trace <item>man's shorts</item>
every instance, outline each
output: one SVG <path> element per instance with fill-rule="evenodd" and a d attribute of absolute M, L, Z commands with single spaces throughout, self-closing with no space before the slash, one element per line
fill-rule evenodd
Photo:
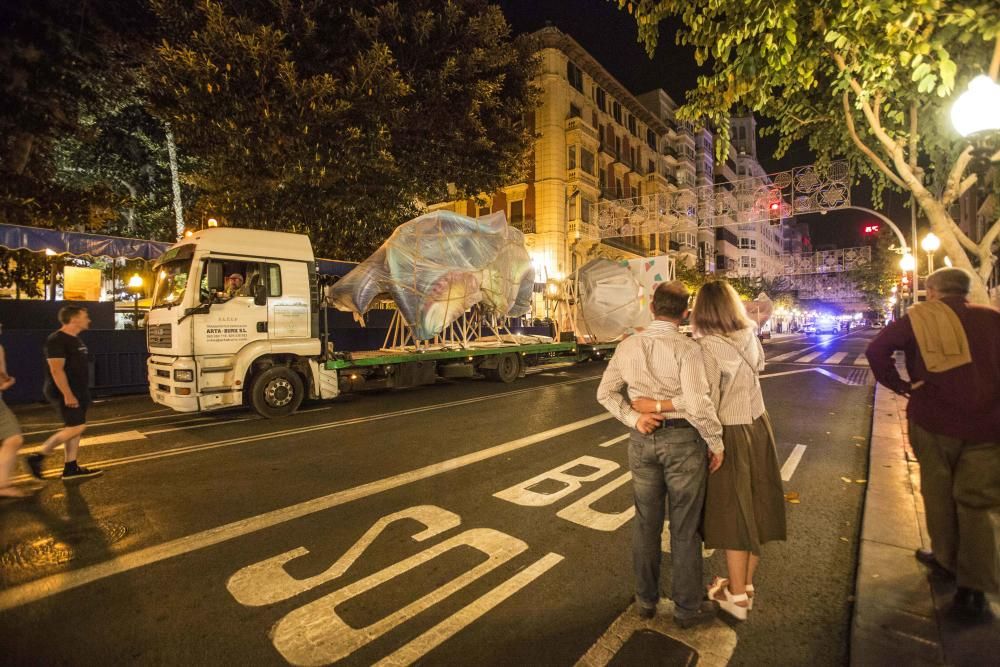
<path fill-rule="evenodd" d="M 79 406 L 74 408 L 69 407 L 61 400 L 57 401 L 53 401 L 54 406 L 56 407 L 65 426 L 70 427 L 84 425 L 86 422 L 86 414 L 90 402 L 80 401 Z"/>
<path fill-rule="evenodd" d="M 21 435 L 21 428 L 14 414 L 2 399 L 0 399 L 0 442 L 12 437 Z"/>

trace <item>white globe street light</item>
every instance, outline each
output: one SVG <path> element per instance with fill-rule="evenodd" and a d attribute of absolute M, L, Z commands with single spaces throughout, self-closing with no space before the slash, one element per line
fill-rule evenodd
<path fill-rule="evenodd" d="M 953 105 L 951 111 L 951 118 L 954 126 L 959 133 L 965 137 L 981 132 L 1000 130 L 1000 115 L 997 111 L 1000 107 L 1000 84 L 996 83 L 988 75 L 979 75 L 970 81 L 968 90 L 960 96 Z"/>
<path fill-rule="evenodd" d="M 970 168 L 978 177 L 980 183 L 984 182 L 986 173 L 991 165 L 991 155 L 996 150 L 997 136 L 1000 130 L 1000 85 L 986 75 L 979 75 L 970 81 L 968 90 L 957 98 L 951 109 L 951 118 L 954 126 L 960 134 L 968 139 L 972 147 Z"/>
<path fill-rule="evenodd" d="M 900 260 L 899 265 L 902 271 L 907 272 L 913 271 L 916 265 L 916 262 L 914 257 L 911 253 L 907 252 Z"/>
<path fill-rule="evenodd" d="M 928 256 L 928 274 L 934 272 L 934 260 L 933 255 L 940 247 L 941 243 L 939 238 L 932 233 L 928 233 L 921 241 L 921 246 Z"/>

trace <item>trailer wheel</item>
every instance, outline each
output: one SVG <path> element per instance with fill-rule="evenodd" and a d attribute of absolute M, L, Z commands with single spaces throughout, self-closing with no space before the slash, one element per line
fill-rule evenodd
<path fill-rule="evenodd" d="M 492 381 L 506 383 L 512 383 L 519 377 L 521 369 L 521 360 L 519 355 L 515 353 L 509 353 L 501 356 L 497 359 L 497 364 L 496 368 L 484 369 L 484 374 L 486 378 Z"/>
<path fill-rule="evenodd" d="M 304 397 L 304 387 L 301 377 L 292 370 L 284 366 L 274 366 L 256 375 L 252 382 L 250 390 L 252 406 L 263 417 L 272 418 L 290 415 L 299 407 Z"/>

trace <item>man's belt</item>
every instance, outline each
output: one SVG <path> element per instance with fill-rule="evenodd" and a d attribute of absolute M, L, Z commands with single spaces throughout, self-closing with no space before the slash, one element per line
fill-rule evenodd
<path fill-rule="evenodd" d="M 656 429 L 668 429 L 691 428 L 695 428 L 687 419 L 665 419 Z"/>

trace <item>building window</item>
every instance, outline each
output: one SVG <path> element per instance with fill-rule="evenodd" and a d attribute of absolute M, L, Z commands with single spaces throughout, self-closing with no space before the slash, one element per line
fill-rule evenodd
<path fill-rule="evenodd" d="M 756 257 L 753 257 L 744 255 L 740 257 L 740 268 L 756 268 L 757 264 Z"/>
<path fill-rule="evenodd" d="M 581 220 L 585 223 L 591 223 L 591 213 L 592 201 L 585 197 L 581 197 Z"/>
<path fill-rule="evenodd" d="M 638 137 L 636 118 L 629 113 L 627 120 L 627 126 L 631 134 Z"/>
<path fill-rule="evenodd" d="M 614 139 L 615 151 L 615 156 L 621 158 L 622 147 L 621 140 L 616 134 Z"/>
<path fill-rule="evenodd" d="M 574 104 L 570 104 L 569 111 L 569 118 L 578 118 L 582 117 L 582 112 L 580 108 Z"/>
<path fill-rule="evenodd" d="M 621 105 L 616 101 L 612 101 L 612 114 L 615 120 L 618 124 L 622 124 L 622 109 Z"/>
<path fill-rule="evenodd" d="M 616 179 L 616 195 L 618 199 L 624 199 L 622 179 Z"/>
<path fill-rule="evenodd" d="M 576 151 L 577 147 L 574 145 L 568 146 L 567 159 L 567 169 L 572 170 L 576 169 Z"/>
<path fill-rule="evenodd" d="M 652 160 L 648 160 L 647 169 L 647 173 L 651 173 L 649 174 L 655 173 L 656 169 L 655 166 L 655 162 Z"/>
<path fill-rule="evenodd" d="M 756 240 L 751 238 L 744 237 L 740 237 L 739 240 L 738 247 L 741 249 L 748 249 L 755 250 L 757 246 L 756 245 Z"/>
<path fill-rule="evenodd" d="M 518 200 L 510 202 L 510 218 L 509 222 L 512 224 L 522 224 L 524 220 L 524 200 Z"/>
<path fill-rule="evenodd" d="M 647 144 L 652 150 L 656 151 L 657 142 L 655 133 L 650 129 L 647 128 L 646 133 L 646 140 Z"/>
<path fill-rule="evenodd" d="M 593 153 L 587 149 L 581 147 L 580 155 L 581 159 L 581 167 L 586 174 L 594 175 L 595 171 L 595 158 Z"/>
<path fill-rule="evenodd" d="M 571 61 L 567 61 L 567 77 L 570 84 L 572 86 L 580 92 L 583 92 L 583 76 L 582 71 Z"/>
<path fill-rule="evenodd" d="M 491 212 L 491 205 L 488 203 L 484 204 L 477 204 L 477 217 L 481 217 L 488 216 Z"/>
<path fill-rule="evenodd" d="M 602 112 L 607 112 L 607 98 L 606 93 L 603 89 L 599 87 L 595 87 L 595 99 L 598 109 Z"/>

